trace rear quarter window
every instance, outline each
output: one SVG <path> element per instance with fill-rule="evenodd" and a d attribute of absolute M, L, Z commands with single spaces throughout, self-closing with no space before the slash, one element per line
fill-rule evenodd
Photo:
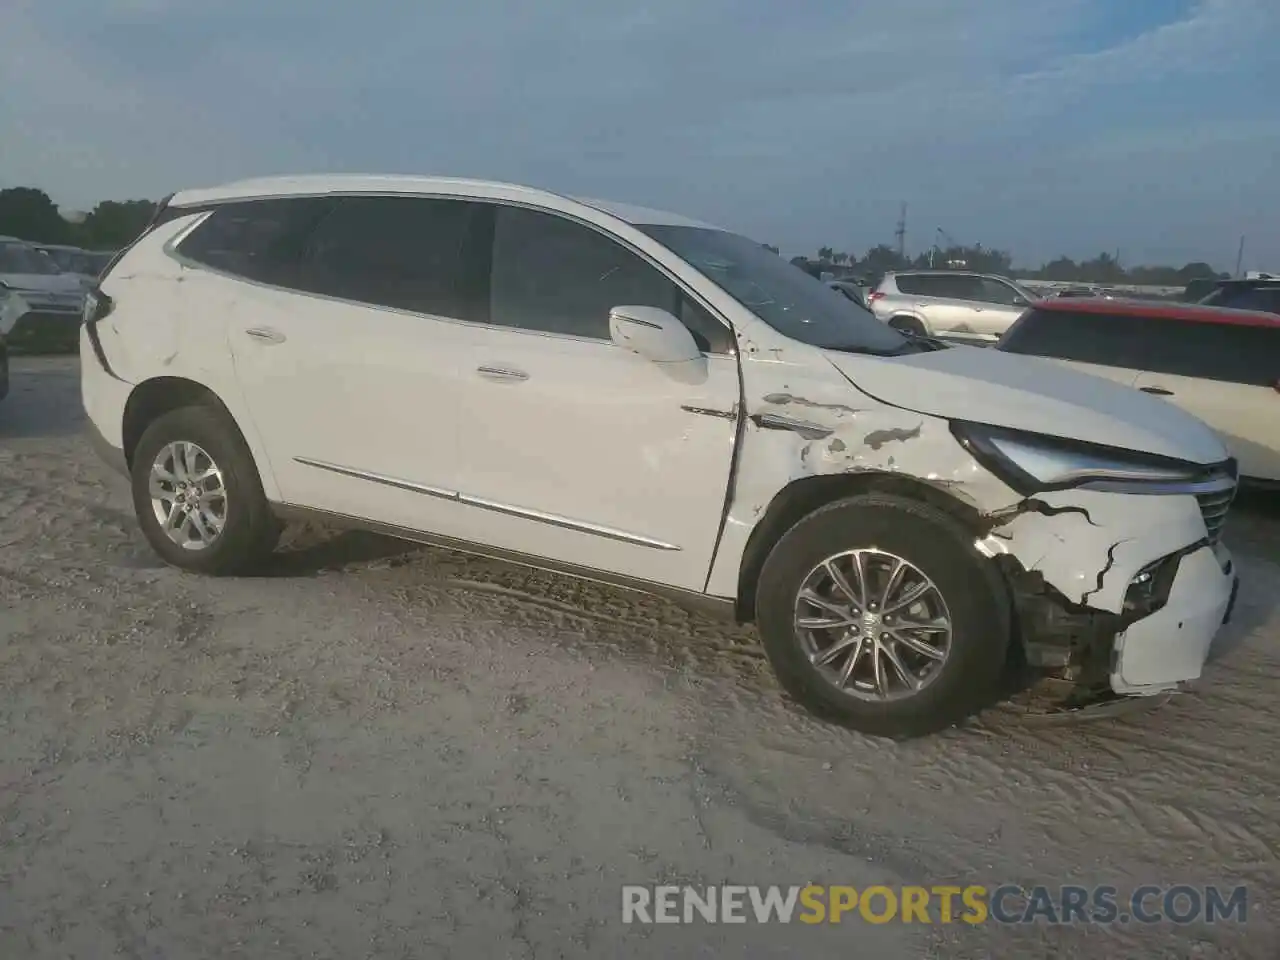
<path fill-rule="evenodd" d="M 327 198 L 289 198 L 246 201 L 219 206 L 178 245 L 180 255 L 203 265 L 252 280 L 286 286 L 292 285 L 311 231 L 332 209 L 333 201 Z"/>

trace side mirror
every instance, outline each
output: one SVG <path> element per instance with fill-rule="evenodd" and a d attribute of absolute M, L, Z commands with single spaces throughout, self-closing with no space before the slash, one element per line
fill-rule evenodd
<path fill-rule="evenodd" d="M 610 331 L 613 342 L 654 362 L 663 363 L 685 362 L 701 357 L 701 352 L 691 333 L 676 317 L 666 310 L 649 306 L 625 305 L 613 307 L 610 312 Z"/>

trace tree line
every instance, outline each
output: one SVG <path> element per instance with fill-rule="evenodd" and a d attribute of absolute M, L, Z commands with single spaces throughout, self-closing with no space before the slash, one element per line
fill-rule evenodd
<path fill-rule="evenodd" d="M 855 276 L 873 283 L 889 271 L 909 269 L 963 269 L 1027 279 L 1098 284 L 1126 284 L 1160 286 L 1183 286 L 1198 279 L 1227 279 L 1229 274 L 1219 272 L 1205 262 L 1191 262 L 1179 267 L 1168 265 L 1148 265 L 1124 267 L 1115 255 L 1105 251 L 1090 259 L 1078 261 L 1062 256 L 1033 269 L 1015 269 L 1010 252 L 977 246 L 953 245 L 946 248 L 937 247 L 910 257 L 884 243 L 868 249 L 862 258 L 827 247 L 820 248 L 815 257 L 801 256 L 792 258 L 792 262 L 813 272 L 828 272 Z"/>
<path fill-rule="evenodd" d="M 937 268 L 958 268 L 1030 279 L 1105 284 L 1122 283 L 1181 287 L 1196 279 L 1227 278 L 1206 263 L 1194 262 L 1180 266 L 1145 266 L 1123 267 L 1116 257 L 1106 251 L 1089 260 L 1076 261 L 1066 257 L 1057 258 L 1033 270 L 1015 269 L 1010 252 L 978 246 L 935 247 L 910 258 L 885 243 L 869 248 L 862 257 L 823 246 L 814 257 L 798 256 L 791 261 L 813 272 L 847 273 L 873 282 L 890 270 Z M 40 243 L 73 245 L 92 250 L 117 250 L 129 244 L 146 228 L 157 204 L 145 199 L 99 202 L 80 224 L 67 221 L 45 191 L 30 187 L 16 187 L 0 190 L 0 234 Z M 765 243 L 766 248 L 778 254 L 778 248 Z"/>
<path fill-rule="evenodd" d="M 0 236 L 15 237 L 37 243 L 70 245 L 96 251 L 114 251 L 128 245 L 148 226 L 157 204 L 150 200 L 102 201 L 79 223 L 73 223 L 64 218 L 53 201 L 44 191 L 29 187 L 17 187 L 0 190 Z"/>

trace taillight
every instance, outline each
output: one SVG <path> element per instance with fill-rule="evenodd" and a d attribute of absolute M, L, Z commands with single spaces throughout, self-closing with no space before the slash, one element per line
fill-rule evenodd
<path fill-rule="evenodd" d="M 873 303 L 881 299 L 885 296 L 885 293 L 881 291 L 874 291 L 868 295 L 868 302 Z"/>

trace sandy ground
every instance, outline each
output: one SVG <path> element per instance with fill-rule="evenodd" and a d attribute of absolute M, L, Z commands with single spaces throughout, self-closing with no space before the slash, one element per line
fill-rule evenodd
<path fill-rule="evenodd" d="M 875 741 L 818 723 L 785 702 L 751 634 L 654 600 L 519 568 L 362 535 L 296 535 L 269 578 L 211 581 L 158 566 L 136 530 L 123 481 L 98 462 L 83 438 L 75 360 L 16 360 L 13 391 L 0 411 L 0 958 L 745 956 L 922 957 L 1277 957 L 1280 815 L 1280 650 L 1280 514 L 1263 503 L 1238 511 L 1229 534 L 1246 580 L 1228 654 L 1210 668 L 1204 690 L 1116 718 L 1064 722 L 1016 705 L 993 710 L 970 728 L 906 745 Z M 1251 897 L 1248 923 L 1174 927 L 825 926 L 623 926 L 619 920 L 622 883 L 1032 884 L 1248 883 Z"/>

